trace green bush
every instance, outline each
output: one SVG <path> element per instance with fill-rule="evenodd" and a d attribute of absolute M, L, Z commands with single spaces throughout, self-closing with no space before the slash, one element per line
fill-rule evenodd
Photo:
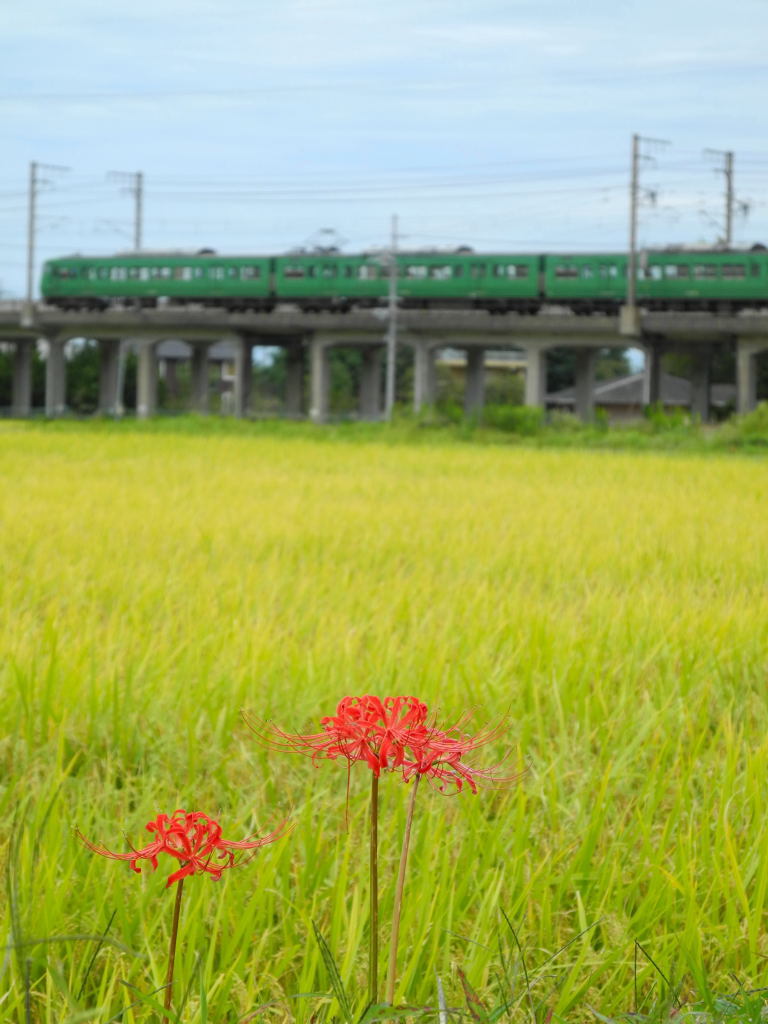
<path fill-rule="evenodd" d="M 499 430 L 523 436 L 533 436 L 542 430 L 545 420 L 545 413 L 543 409 L 528 406 L 498 405 L 488 405 L 483 412 L 483 421 L 485 425 Z"/>

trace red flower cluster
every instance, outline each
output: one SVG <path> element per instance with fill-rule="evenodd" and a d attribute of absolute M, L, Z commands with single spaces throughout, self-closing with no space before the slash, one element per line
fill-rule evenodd
<path fill-rule="evenodd" d="M 235 851 L 255 850 L 278 839 L 285 831 L 285 822 L 268 835 L 258 840 L 231 841 L 223 839 L 221 826 L 213 819 L 201 812 L 187 812 L 183 810 L 177 810 L 170 816 L 162 814 L 146 825 L 146 830 L 155 834 L 155 839 L 144 848 L 127 853 L 115 853 L 90 841 L 77 829 L 76 836 L 93 852 L 112 859 L 129 861 L 132 869 L 141 874 L 138 860 L 149 860 L 153 870 L 158 867 L 158 856 L 163 853 L 169 854 L 182 864 L 181 868 L 169 876 L 166 887 L 190 875 L 207 872 L 217 881 L 225 869 L 235 865 Z"/>
<path fill-rule="evenodd" d="M 513 781 L 499 774 L 499 766 L 482 769 L 473 767 L 464 760 L 466 754 L 497 738 L 502 732 L 503 724 L 472 737 L 461 732 L 465 718 L 447 729 L 439 729 L 430 721 L 427 705 L 412 696 L 380 697 L 366 695 L 344 697 L 339 703 L 335 715 L 321 719 L 321 733 L 290 735 L 274 725 L 257 721 L 244 714 L 246 722 L 263 742 L 272 749 L 302 753 L 314 758 L 345 759 L 349 764 L 365 762 L 377 777 L 384 771 L 399 772 L 406 781 L 419 775 L 428 778 L 443 792 L 460 791 L 465 784 L 475 793 L 480 783 L 497 784 Z"/>

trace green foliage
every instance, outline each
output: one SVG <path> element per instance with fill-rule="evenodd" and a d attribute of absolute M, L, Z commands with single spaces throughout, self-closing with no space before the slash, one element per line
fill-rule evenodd
<path fill-rule="evenodd" d="M 531 437 L 540 432 L 545 422 L 545 414 L 543 409 L 536 408 L 529 406 L 486 406 L 482 415 L 483 422 L 488 426 L 504 432 L 518 435 L 522 437 Z"/>

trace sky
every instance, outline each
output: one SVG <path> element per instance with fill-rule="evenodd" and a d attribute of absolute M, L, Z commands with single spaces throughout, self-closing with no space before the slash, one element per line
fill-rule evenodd
<path fill-rule="evenodd" d="M 631 135 L 642 135 L 640 246 L 713 244 L 724 231 L 724 150 L 735 153 L 735 244 L 768 243 L 768 0 L 161 0 L 116 4 L 102 0 L 6 0 L 0 7 L 0 153 L 0 298 L 25 295 L 30 161 L 39 163 L 35 249 L 36 278 L 45 257 L 74 253 L 109 254 L 133 247 L 135 172 L 144 174 L 143 245 L 148 250 L 196 250 L 207 246 L 223 253 L 278 253 L 319 244 L 337 244 L 350 253 L 387 245 L 395 214 L 402 248 L 471 246 L 480 251 L 522 252 L 620 250 L 627 248 Z"/>

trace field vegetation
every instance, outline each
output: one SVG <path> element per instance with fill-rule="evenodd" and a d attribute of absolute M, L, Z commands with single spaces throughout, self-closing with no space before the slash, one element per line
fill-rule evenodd
<path fill-rule="evenodd" d="M 6 423 L 0 426 L 2 587 L 0 603 L 0 840 L 5 881 L 1 901 L 0 1018 L 22 1024 L 157 1021 L 172 903 L 163 869 L 141 874 L 95 855 L 74 838 L 74 828 L 115 851 L 146 842 L 145 823 L 180 806 L 217 816 L 230 839 L 265 833 L 290 816 L 294 831 L 223 877 L 187 880 L 176 971 L 185 1022 L 322 1021 L 341 1016 L 312 923 L 326 940 L 357 1013 L 365 1005 L 367 778 L 353 770 L 347 815 L 345 766 L 265 750 L 241 721 L 242 708 L 295 732 L 314 732 L 344 694 L 417 694 L 447 720 L 470 708 L 477 727 L 507 716 L 506 734 L 487 755 L 528 771 L 513 787 L 446 797 L 424 785 L 419 793 L 401 932 L 401 968 L 395 1002 L 436 1008 L 438 976 L 449 1007 L 461 1007 L 466 1021 L 488 1009 L 510 1003 L 498 1020 L 583 1021 L 699 999 L 708 1008 L 766 985 L 768 878 L 765 801 L 768 772 L 768 464 L 762 457 L 720 452 L 635 452 L 468 442 L 467 432 L 350 430 L 179 421 L 158 424 Z M 389 915 L 409 789 L 394 776 L 380 783 L 382 921 Z"/>

